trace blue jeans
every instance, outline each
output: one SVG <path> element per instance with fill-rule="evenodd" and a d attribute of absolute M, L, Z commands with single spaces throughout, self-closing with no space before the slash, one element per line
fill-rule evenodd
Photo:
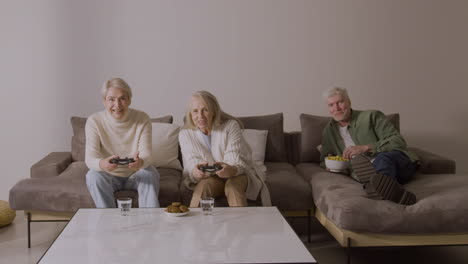
<path fill-rule="evenodd" d="M 139 207 L 159 207 L 160 205 L 158 200 L 159 186 L 159 182 L 160 176 L 157 170 L 152 166 L 148 166 L 147 168 L 139 170 L 129 177 L 117 177 L 103 171 L 96 171 L 90 169 L 86 175 L 86 183 L 89 191 L 94 201 L 97 208 L 115 208 L 116 204 L 114 196 L 115 191 L 126 189 L 138 190 L 138 197 Z"/>
<path fill-rule="evenodd" d="M 373 161 L 373 165 L 377 172 L 383 175 L 391 177 L 398 181 L 401 184 L 407 183 L 413 176 L 416 172 L 418 168 L 418 164 L 412 162 L 407 155 L 400 151 L 391 151 L 387 152 L 383 152 L 378 154 Z"/>

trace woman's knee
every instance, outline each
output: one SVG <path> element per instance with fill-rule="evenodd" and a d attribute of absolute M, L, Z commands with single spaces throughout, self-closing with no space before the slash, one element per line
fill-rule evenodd
<path fill-rule="evenodd" d="M 247 180 L 246 175 L 240 175 L 231 178 L 226 181 L 225 186 L 225 193 L 227 194 L 228 192 L 243 193 L 245 192 L 247 185 Z"/>
<path fill-rule="evenodd" d="M 222 191 L 224 184 L 225 183 L 215 177 L 211 177 L 201 180 L 195 187 L 195 191 L 196 189 L 197 193 L 214 195 L 220 193 L 219 188 Z"/>

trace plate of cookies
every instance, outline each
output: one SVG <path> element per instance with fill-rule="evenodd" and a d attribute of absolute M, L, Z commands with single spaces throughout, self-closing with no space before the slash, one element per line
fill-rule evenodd
<path fill-rule="evenodd" d="M 190 210 L 189 209 L 187 206 L 183 205 L 179 202 L 172 202 L 165 210 L 166 215 L 178 217 L 183 216 L 188 214 Z"/>

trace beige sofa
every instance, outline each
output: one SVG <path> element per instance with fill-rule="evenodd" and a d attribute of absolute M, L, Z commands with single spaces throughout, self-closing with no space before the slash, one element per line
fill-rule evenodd
<path fill-rule="evenodd" d="M 311 213 L 324 225 L 342 246 L 377 246 L 400 245 L 455 244 L 467 244 L 468 221 L 464 220 L 468 215 L 468 191 L 468 177 L 455 174 L 455 161 L 417 149 L 412 149 L 420 156 L 422 163 L 418 175 L 406 186 L 417 195 L 418 201 L 415 205 L 406 207 L 386 201 L 379 201 L 367 199 L 361 185 L 344 175 L 327 172 L 319 167 L 319 154 L 316 149 L 321 140 L 321 131 L 330 118 L 303 114 L 300 118 L 302 127 L 301 132 L 283 132 L 283 114 L 240 118 L 246 128 L 264 130 L 268 130 L 265 158 L 267 173 L 266 182 L 270 191 L 273 205 L 278 207 L 286 216 L 310 217 Z M 67 221 L 77 209 L 95 207 L 85 183 L 87 168 L 84 162 L 84 126 L 87 119 L 72 117 L 73 132 L 71 152 L 55 152 L 51 153 L 31 167 L 31 178 L 19 181 L 10 191 L 10 204 L 13 209 L 25 211 L 28 218 L 28 228 L 33 221 Z M 170 168 L 158 168 L 161 176 L 159 199 L 162 207 L 174 201 L 181 201 L 187 205 L 192 193 L 181 184 L 182 171 Z M 132 196 L 137 206 L 137 194 L 133 191 L 116 192 L 116 196 Z M 388 115 L 394 125 L 399 129 L 399 114 Z M 173 117 L 167 116 L 152 121 L 171 123 Z M 225 200 L 218 200 L 218 205 L 226 205 Z M 253 200 L 252 204 L 259 204 Z"/>
<path fill-rule="evenodd" d="M 10 206 L 16 210 L 25 210 L 28 220 L 28 231 L 31 222 L 50 221 L 68 221 L 79 208 L 91 208 L 96 207 L 86 187 L 85 176 L 88 169 L 84 161 L 85 136 L 84 129 L 86 118 L 71 117 L 73 132 L 71 152 L 52 152 L 31 167 L 31 178 L 19 181 L 10 191 Z M 291 162 L 291 133 L 283 133 L 283 117 L 282 113 L 272 115 L 249 117 L 239 117 L 247 129 L 268 130 L 265 154 L 265 165 L 267 169 L 267 184 L 270 191 L 272 203 L 276 206 L 287 216 L 308 217 L 310 221 L 313 205 L 311 189 L 305 179 L 299 175 Z M 160 185 L 159 200 L 162 208 L 175 201 L 181 201 L 188 206 L 192 192 L 182 184 L 182 171 L 172 168 L 157 167 L 160 174 Z M 115 193 L 115 197 L 133 197 L 134 207 L 138 206 L 138 197 L 136 191 L 120 191 Z M 151 120 L 154 122 L 172 123 L 172 116 L 167 116 Z M 227 206 L 226 199 L 220 199 L 216 201 L 217 206 Z M 251 205 L 259 205 L 259 201 L 250 201 Z M 27 243 L 30 247 L 30 238 Z"/>

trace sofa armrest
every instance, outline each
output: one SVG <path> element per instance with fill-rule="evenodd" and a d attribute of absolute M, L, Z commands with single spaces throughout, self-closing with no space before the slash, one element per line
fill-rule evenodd
<path fill-rule="evenodd" d="M 57 176 L 62 172 L 70 165 L 72 161 L 72 157 L 71 152 L 52 152 L 38 162 L 32 165 L 30 173 L 31 173 L 31 178 L 41 178 Z"/>
<path fill-rule="evenodd" d="M 447 158 L 437 154 L 433 153 L 417 148 L 412 147 L 408 149 L 419 157 L 421 164 L 419 170 L 421 173 L 428 174 L 454 174 L 456 171 L 456 164 L 454 160 Z"/>

